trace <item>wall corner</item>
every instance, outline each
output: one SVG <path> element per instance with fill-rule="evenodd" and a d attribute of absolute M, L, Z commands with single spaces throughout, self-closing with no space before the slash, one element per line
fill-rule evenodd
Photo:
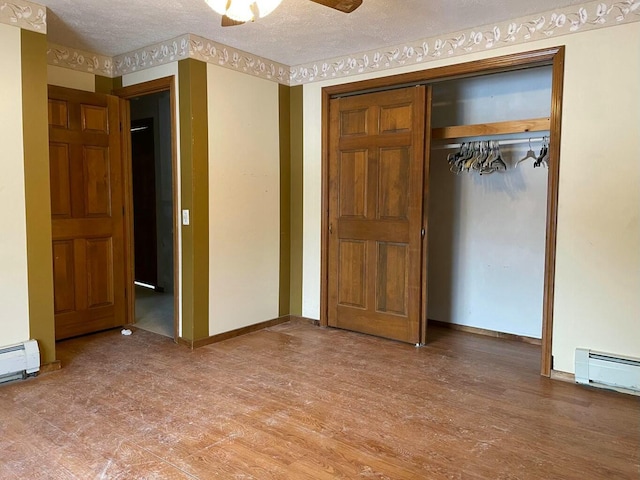
<path fill-rule="evenodd" d="M 48 129 L 47 57 L 46 56 L 47 44 L 45 35 L 27 30 L 21 30 L 21 45 L 24 167 L 26 222 L 29 321 L 30 337 L 38 340 L 42 364 L 48 364 L 55 361 L 55 333 L 52 248 Z"/>
<path fill-rule="evenodd" d="M 180 174 L 181 182 L 181 209 L 190 211 L 190 225 L 182 225 L 182 338 L 191 341 L 209 337 L 209 225 L 208 148 L 207 73 L 207 63 L 192 59 L 185 59 L 178 62 L 179 87 L 180 156 L 181 160 Z"/>

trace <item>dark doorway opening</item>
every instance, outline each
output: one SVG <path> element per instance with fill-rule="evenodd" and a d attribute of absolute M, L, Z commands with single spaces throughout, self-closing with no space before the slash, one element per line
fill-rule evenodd
<path fill-rule="evenodd" d="M 132 171 L 134 215 L 135 282 L 143 283 L 159 291 L 163 291 L 164 287 L 159 285 L 158 278 L 157 258 L 158 246 L 156 213 L 157 205 L 155 163 L 155 151 L 154 118 L 149 118 L 131 121 Z"/>
<path fill-rule="evenodd" d="M 170 337 L 174 337 L 174 257 L 172 133 L 170 91 L 163 91 L 130 99 L 131 131 L 131 161 L 133 205 L 134 273 L 135 287 L 135 321 L 137 327 Z"/>

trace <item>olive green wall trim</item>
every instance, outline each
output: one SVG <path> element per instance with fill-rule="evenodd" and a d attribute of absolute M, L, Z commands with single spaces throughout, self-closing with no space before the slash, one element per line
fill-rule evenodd
<path fill-rule="evenodd" d="M 208 156 L 207 74 L 206 63 L 192 59 L 186 59 L 178 61 L 179 88 L 179 102 L 181 178 L 181 209 L 190 211 L 190 225 L 182 226 L 182 338 L 191 341 L 209 336 L 209 227 Z"/>
<path fill-rule="evenodd" d="M 112 94 L 113 90 L 118 88 L 122 88 L 122 76 L 113 78 L 99 75 L 95 75 L 95 92 L 98 93 L 108 94 Z"/>
<path fill-rule="evenodd" d="M 302 256 L 303 248 L 303 91 L 304 85 L 290 87 L 290 160 L 291 164 L 290 177 L 290 287 L 290 315 L 302 315 L 302 292 L 303 260 Z"/>
<path fill-rule="evenodd" d="M 290 232 L 290 213 L 291 205 L 290 201 L 291 169 L 290 124 L 290 87 L 283 85 L 279 85 L 279 134 L 280 156 L 280 259 L 279 282 L 279 316 L 289 315 L 290 309 L 290 243 L 291 239 Z"/>
<path fill-rule="evenodd" d="M 47 44 L 45 35 L 21 29 L 21 59 L 24 163 L 28 283 L 29 301 L 29 319 L 30 337 L 38 341 L 42 365 L 56 361 L 55 346 L 53 275 L 49 164 L 48 125 L 47 62 L 46 56 Z"/>

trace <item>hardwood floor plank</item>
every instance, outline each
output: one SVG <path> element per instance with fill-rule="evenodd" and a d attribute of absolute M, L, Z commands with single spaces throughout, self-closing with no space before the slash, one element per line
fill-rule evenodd
<path fill-rule="evenodd" d="M 128 338 L 115 331 L 60 342 L 57 349 L 64 368 L 33 379 L 0 386 L 0 478 L 158 478 L 197 479 L 220 478 L 292 479 L 355 478 L 426 479 L 627 479 L 640 478 L 640 398 L 556 381 L 538 376 L 539 346 L 436 328 L 430 329 L 429 344 L 421 348 L 346 331 L 318 328 L 306 322 L 293 321 L 192 351 L 158 335 L 138 330 Z"/>

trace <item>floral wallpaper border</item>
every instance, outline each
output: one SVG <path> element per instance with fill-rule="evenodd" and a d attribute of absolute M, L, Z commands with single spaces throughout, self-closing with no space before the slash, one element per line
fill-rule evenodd
<path fill-rule="evenodd" d="M 0 23 L 16 26 L 24 29 L 41 33 L 46 33 L 46 9 L 44 6 L 24 0 L 15 0 L 11 2 L 0 2 Z"/>
<path fill-rule="evenodd" d="M 290 75 L 290 67 L 286 65 L 257 56 L 250 53 L 232 48 L 195 35 L 190 35 L 190 57 L 199 60 L 244 72 L 252 75 L 276 81 L 283 84 L 288 84 Z"/>
<path fill-rule="evenodd" d="M 115 56 L 113 59 L 113 69 L 112 76 L 118 76 L 188 58 L 190 58 L 190 34 L 185 34 L 135 51 Z"/>
<path fill-rule="evenodd" d="M 516 44 L 625 23 L 640 21 L 640 0 L 625 0 L 609 3 L 595 2 L 563 8 L 495 25 L 488 25 L 447 35 L 430 38 L 410 44 L 398 45 L 389 48 L 361 53 L 308 64 L 299 65 L 291 68 L 290 85 L 303 84 L 333 78 L 350 76 L 375 71 L 380 71 L 407 65 L 423 63 L 439 59 Z"/>
<path fill-rule="evenodd" d="M 192 58 L 288 85 L 297 85 L 334 78 L 346 77 L 369 72 L 380 71 L 486 50 L 626 23 L 640 21 L 640 0 L 621 0 L 607 3 L 597 1 L 563 8 L 495 25 L 489 25 L 400 45 L 291 67 L 191 34 L 187 34 L 112 58 L 50 44 L 48 51 L 49 63 L 83 71 L 114 77 L 187 58 Z"/>
<path fill-rule="evenodd" d="M 117 76 L 163 64 L 187 58 L 192 58 L 282 83 L 288 84 L 290 73 L 290 67 L 192 34 L 188 34 L 128 53 L 114 57 L 113 62 L 113 76 Z"/>
<path fill-rule="evenodd" d="M 49 43 L 47 46 L 47 59 L 49 65 L 59 66 L 90 73 L 111 77 L 113 72 L 112 63 L 112 58 L 107 56 L 76 49 L 71 49 L 67 47 Z"/>

